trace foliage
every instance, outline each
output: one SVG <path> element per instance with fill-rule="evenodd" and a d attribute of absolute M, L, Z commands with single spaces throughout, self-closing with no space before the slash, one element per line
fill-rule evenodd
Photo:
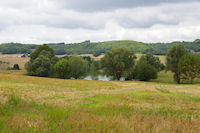
<path fill-rule="evenodd" d="M 117 48 L 124 47 L 132 51 L 132 50 L 137 53 L 141 53 L 145 54 L 149 53 L 155 55 L 166 55 L 168 50 L 172 47 L 176 45 L 181 44 L 188 50 L 194 52 L 200 52 L 200 42 L 198 38 L 197 40 L 196 40 L 192 42 L 184 42 L 186 41 L 181 42 L 161 43 L 145 43 L 127 40 L 117 41 L 96 42 L 85 41 L 85 42 L 69 44 L 61 43 L 52 43 L 48 44 L 55 52 L 58 55 L 62 55 L 66 54 L 70 55 L 85 54 L 93 54 L 94 56 L 98 56 L 107 52 L 114 48 Z M 38 45 L 28 44 L 12 43 L 8 43 L 6 44 L 1 44 L 0 47 L 0 51 L 4 54 L 29 53 L 34 49 L 38 47 Z"/>
<path fill-rule="evenodd" d="M 169 50 L 166 58 L 167 62 L 167 70 L 171 70 L 174 74 L 174 81 L 178 83 L 179 84 L 181 79 L 180 78 L 180 72 L 178 70 L 178 65 L 179 61 L 187 52 L 184 47 L 184 46 L 180 44 L 175 46 L 174 46 Z"/>
<path fill-rule="evenodd" d="M 18 64 L 14 64 L 13 66 L 13 70 L 20 70 L 20 68 Z"/>
<path fill-rule="evenodd" d="M 178 64 L 178 70 L 180 74 L 180 78 L 183 80 L 185 80 L 192 84 L 194 79 L 195 78 L 199 77 L 200 73 L 200 57 L 197 56 L 192 54 L 187 54 L 183 56 L 180 60 Z"/>
<path fill-rule="evenodd" d="M 63 78 L 63 79 L 67 77 L 67 74 L 69 74 L 69 64 L 67 60 L 63 58 L 64 59 L 59 60 L 55 65 L 54 68 L 56 73 L 59 78 Z"/>
<path fill-rule="evenodd" d="M 155 79 L 157 78 L 157 74 L 158 70 L 152 65 L 147 61 L 149 61 L 147 57 L 146 59 L 147 56 L 142 56 L 137 63 L 135 67 L 133 72 L 133 76 L 134 78 L 139 80 L 142 81 L 149 81 L 151 79 Z"/>
<path fill-rule="evenodd" d="M 70 77 L 72 77 L 76 79 L 80 78 L 86 74 L 88 70 L 88 62 L 80 57 L 76 56 L 72 56 L 69 60 L 69 65 Z"/>
<path fill-rule="evenodd" d="M 9 64 L 9 62 L 1 61 L 0 59 L 0 64 Z"/>
<path fill-rule="evenodd" d="M 101 66 L 100 61 L 93 61 L 90 66 L 90 71 L 89 72 L 93 79 L 95 79 L 98 74 L 98 72 L 100 69 L 100 64 Z"/>
<path fill-rule="evenodd" d="M 47 56 L 41 55 L 40 56 L 36 58 L 36 59 L 32 61 L 30 65 L 32 66 L 30 66 L 31 70 L 31 74 L 34 75 L 39 76 L 46 77 L 50 76 L 53 72 L 53 64 L 51 64 L 51 61 Z"/>
<path fill-rule="evenodd" d="M 7 70 L 20 70 L 20 69 L 18 64 L 14 64 L 13 67 L 8 67 Z"/>
<path fill-rule="evenodd" d="M 38 46 L 36 50 L 30 55 L 31 59 L 31 60 L 35 60 L 38 56 L 39 58 L 39 54 L 40 55 L 48 56 L 50 59 L 54 57 L 55 55 L 53 49 L 51 48 L 46 44 Z"/>
<path fill-rule="evenodd" d="M 0 52 L 3 54 L 15 54 L 19 53 L 22 54 L 27 53 L 31 53 L 31 49 L 34 49 L 38 46 L 36 45 L 29 45 L 31 44 L 27 45 L 18 43 L 8 43 L 4 44 L 1 44 L 0 47 Z"/>
<path fill-rule="evenodd" d="M 103 67 L 106 74 L 114 77 L 115 79 L 120 80 L 121 77 L 127 72 L 131 69 L 135 62 L 136 57 L 134 53 L 135 52 L 130 51 L 125 48 L 115 48 L 117 49 L 113 49 L 105 54 L 104 58 L 101 59 L 101 61 L 102 67 Z"/>
<path fill-rule="evenodd" d="M 143 57 L 141 58 L 146 58 L 147 64 L 149 64 L 156 68 L 158 72 L 159 71 L 164 70 L 164 66 L 165 68 L 164 64 L 162 64 L 159 58 L 154 56 L 151 54 L 147 54 Z"/>
<path fill-rule="evenodd" d="M 52 49 L 47 45 L 41 45 L 43 46 L 39 46 L 30 56 L 31 57 L 30 61 L 26 63 L 25 67 L 28 72 L 30 75 L 41 76 L 47 77 L 52 75 L 54 74 L 54 70 L 53 65 L 57 62 L 57 58 L 55 56 L 53 49 Z"/>

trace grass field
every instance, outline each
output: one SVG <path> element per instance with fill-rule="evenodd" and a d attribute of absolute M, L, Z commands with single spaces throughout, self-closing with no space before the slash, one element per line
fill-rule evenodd
<path fill-rule="evenodd" d="M 153 82 L 125 81 L 108 81 L 110 82 L 100 81 L 68 80 L 48 78 L 34 77 L 24 75 L 25 71 L 0 71 L 0 132 L 6 133 L 41 132 L 51 132 L 55 133 L 60 132 L 70 132 L 75 133 L 79 132 L 120 133 L 132 133 L 130 132 L 143 133 L 149 132 L 156 133 L 162 133 L 166 132 L 173 133 L 200 133 L 200 84 L 188 85 L 177 85 L 170 80 L 171 74 L 160 73 L 159 78 Z M 171 81 L 168 83 L 160 83 L 163 81 Z"/>

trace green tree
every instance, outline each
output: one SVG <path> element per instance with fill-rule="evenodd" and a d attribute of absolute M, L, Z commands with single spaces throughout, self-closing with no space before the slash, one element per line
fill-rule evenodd
<path fill-rule="evenodd" d="M 13 66 L 13 70 L 20 70 L 20 68 L 18 64 L 14 64 Z"/>
<path fill-rule="evenodd" d="M 200 73 L 200 57 L 197 56 L 192 54 L 187 54 L 183 56 L 180 60 L 178 64 L 178 70 L 180 74 L 180 78 L 183 80 L 185 80 L 192 84 L 194 79 L 198 77 L 199 77 Z"/>
<path fill-rule="evenodd" d="M 54 70 L 53 66 L 57 61 L 58 60 L 55 56 L 54 52 L 48 45 L 44 44 L 44 45 L 37 47 L 37 48 L 30 56 L 31 58 L 29 62 L 27 63 L 26 63 L 25 67 L 28 72 L 29 75 L 42 76 L 50 76 L 54 74 Z"/>
<path fill-rule="evenodd" d="M 90 72 L 89 70 L 91 77 L 92 75 L 92 79 L 97 79 L 99 68 L 100 70 L 100 62 L 98 61 L 93 61 L 90 66 Z"/>
<path fill-rule="evenodd" d="M 173 46 L 168 52 L 166 59 L 167 63 L 166 64 L 167 66 L 167 70 L 171 70 L 174 74 L 174 81 L 178 83 L 179 84 L 180 84 L 180 80 L 181 80 L 180 76 L 180 72 L 178 70 L 178 65 L 179 61 L 187 52 L 184 47 L 184 46 L 180 44 L 180 45 Z"/>
<path fill-rule="evenodd" d="M 36 50 L 30 55 L 31 59 L 32 60 L 33 60 L 40 56 L 41 54 L 41 53 L 46 56 L 48 56 L 51 60 L 51 58 L 55 57 L 55 54 L 52 48 L 51 48 L 46 44 L 38 46 Z"/>
<path fill-rule="evenodd" d="M 88 70 L 88 62 L 80 57 L 76 56 L 72 56 L 69 60 L 69 66 L 70 76 L 76 79 L 80 78 L 86 74 Z"/>
<path fill-rule="evenodd" d="M 152 65 L 148 63 L 150 62 L 148 62 L 146 57 L 144 56 L 142 56 L 137 62 L 136 66 L 135 66 L 133 74 L 134 78 L 139 80 L 142 81 L 150 81 L 148 80 L 153 79 L 157 78 L 157 74 L 158 70 Z"/>
<path fill-rule="evenodd" d="M 146 58 L 147 63 L 153 66 L 159 71 L 163 70 L 164 68 L 164 66 L 161 62 L 159 58 L 154 56 L 151 54 L 147 54 L 143 57 Z"/>
<path fill-rule="evenodd" d="M 130 51 L 125 48 L 115 48 L 117 49 L 113 49 L 105 54 L 104 58 L 101 59 L 101 63 L 103 68 L 104 68 L 105 73 L 110 76 L 113 76 L 115 79 L 120 80 L 120 79 L 123 75 L 129 71 L 130 71 L 133 66 L 135 62 L 136 57 L 134 53 L 135 52 Z"/>
<path fill-rule="evenodd" d="M 69 64 L 67 60 L 63 58 L 64 59 L 59 60 L 55 65 L 54 68 L 58 77 L 61 78 L 65 79 L 67 76 L 68 73 L 69 75 Z"/>
<path fill-rule="evenodd" d="M 41 55 L 39 57 L 34 60 L 31 64 L 31 69 L 32 67 L 31 73 L 34 75 L 44 77 L 50 76 L 53 72 L 53 64 L 51 64 L 51 62 L 49 58 L 45 56 Z"/>

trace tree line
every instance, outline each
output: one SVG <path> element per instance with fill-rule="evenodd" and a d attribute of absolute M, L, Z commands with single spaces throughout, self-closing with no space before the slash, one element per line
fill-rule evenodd
<path fill-rule="evenodd" d="M 52 48 L 45 44 L 38 47 L 30 56 L 30 61 L 25 65 L 26 71 L 27 69 L 29 75 L 39 76 L 46 77 L 56 77 L 65 79 L 68 78 L 80 79 L 89 74 L 96 77 L 99 73 L 103 73 L 109 76 L 113 77 L 114 80 L 120 80 L 121 78 L 125 78 L 125 80 L 133 80 L 148 81 L 152 79 L 156 79 L 159 71 L 166 70 L 171 70 L 174 74 L 174 79 L 177 83 L 186 82 L 192 83 L 195 78 L 199 77 L 200 73 L 200 57 L 196 56 L 197 55 L 192 54 L 185 49 L 183 45 L 176 45 L 171 48 L 168 52 L 167 56 L 167 60 L 166 66 L 162 64 L 158 57 L 156 57 L 151 54 L 146 54 L 142 56 L 139 60 L 136 60 L 135 53 L 131 50 L 126 49 L 128 48 L 115 48 L 107 52 L 103 58 L 99 61 L 95 61 L 89 57 L 70 56 L 66 56 L 61 58 L 57 58 Z"/>
<path fill-rule="evenodd" d="M 98 42 L 94 42 L 86 41 L 79 43 L 71 43 L 73 44 L 67 43 L 69 44 L 61 43 L 50 43 L 48 44 L 54 51 L 56 55 L 61 55 L 68 54 L 66 55 L 85 54 L 93 54 L 94 56 L 98 56 L 102 54 L 104 54 L 108 51 L 112 50 L 113 48 L 117 48 L 124 47 L 137 53 L 149 54 L 148 53 L 155 55 L 166 55 L 168 50 L 173 46 L 180 44 L 181 44 L 188 50 L 192 52 L 200 52 L 200 41 L 198 38 L 197 40 L 190 42 L 184 42 L 186 41 L 181 42 L 161 43 L 147 43 L 132 41 L 125 40 L 121 41 L 114 41 Z M 26 53 L 30 53 L 35 49 L 39 46 L 38 45 L 30 44 L 10 43 L 6 43 L 8 44 L 1 44 L 0 47 L 0 52 L 4 54 L 11 54 L 22 53 L 22 54 Z"/>

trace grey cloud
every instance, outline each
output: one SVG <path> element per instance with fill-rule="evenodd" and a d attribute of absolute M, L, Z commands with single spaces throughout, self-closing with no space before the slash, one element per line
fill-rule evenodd
<path fill-rule="evenodd" d="M 164 41 L 184 39 L 196 39 L 200 33 L 200 2 L 189 2 L 186 0 L 179 0 L 175 2 L 171 0 L 159 1 L 161 0 L 143 0 L 142 2 L 138 0 L 128 0 L 124 1 L 120 0 L 80 0 L 79 1 L 71 0 L 30 0 L 30 3 L 25 0 L 16 0 L 17 2 L 12 3 L 13 0 L 0 0 L 0 42 L 19 41 L 21 42 L 40 43 L 55 41 L 53 42 L 59 41 L 72 42 L 83 41 L 89 39 L 95 41 L 99 41 L 121 39 L 128 39 L 142 41 Z M 163 4 L 163 2 L 167 3 L 169 4 Z"/>
<path fill-rule="evenodd" d="M 93 11 L 106 11 L 113 10 L 121 8 L 132 8 L 144 6 L 153 6 L 164 3 L 174 3 L 187 2 L 200 1 L 198 0 L 58 0 L 63 4 L 59 5 L 64 8 L 69 9 L 80 11 L 88 12 Z"/>

